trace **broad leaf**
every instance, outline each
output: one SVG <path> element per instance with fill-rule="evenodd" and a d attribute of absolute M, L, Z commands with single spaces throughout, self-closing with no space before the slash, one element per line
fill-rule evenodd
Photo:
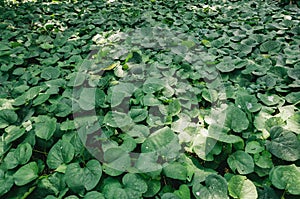
<path fill-rule="evenodd" d="M 275 187 L 279 189 L 283 189 L 292 194 L 296 195 L 300 195 L 300 186 L 299 188 L 300 180 L 300 168 L 295 166 L 294 164 L 290 165 L 282 166 L 277 166 L 272 169 L 270 173 L 270 178 L 272 183 Z"/>
<path fill-rule="evenodd" d="M 38 177 L 38 166 L 36 162 L 31 162 L 23 166 L 16 171 L 13 176 L 15 184 L 18 186 L 22 186 L 29 183 L 30 182 L 34 180 Z"/>
<path fill-rule="evenodd" d="M 7 109 L 3 109 L 5 110 L 0 110 L 0 129 L 3 128 L 7 127 L 7 126 L 16 122 L 18 118 L 18 116 L 13 110 Z"/>
<path fill-rule="evenodd" d="M 56 118 L 52 118 L 48 116 L 41 115 L 38 117 L 34 118 L 35 123 L 34 124 L 34 129 L 36 136 L 40 138 L 45 140 L 49 140 L 53 135 L 56 130 Z"/>
<path fill-rule="evenodd" d="M 13 177 L 6 173 L 2 170 L 0 168 L 0 184 L 1 182 L 0 191 L 0 196 L 1 196 L 6 193 L 11 189 L 14 184 L 14 180 Z"/>
<path fill-rule="evenodd" d="M 233 197 L 233 198 L 242 199 L 256 199 L 258 196 L 256 188 L 252 181 L 251 181 L 244 176 L 236 175 L 229 180 L 228 185 L 229 195 Z"/>
<path fill-rule="evenodd" d="M 77 192 L 84 188 L 88 191 L 93 189 L 98 183 L 102 175 L 102 168 L 100 164 L 97 160 L 89 160 L 83 169 L 78 163 L 72 163 L 68 165 L 65 173 L 66 181 L 68 187 Z"/>
<path fill-rule="evenodd" d="M 130 189 L 140 193 L 141 195 L 147 191 L 148 187 L 145 181 L 137 174 L 133 174 L 127 173 L 129 174 L 124 175 L 122 179 L 122 182 L 125 188 L 126 189 Z"/>
<path fill-rule="evenodd" d="M 163 173 L 168 177 L 174 179 L 182 180 L 186 180 L 188 175 L 187 167 L 182 164 L 178 162 L 174 162 L 167 165 L 167 166 L 163 168 Z"/>
<path fill-rule="evenodd" d="M 215 199 L 224 199 L 228 198 L 227 193 L 227 184 L 226 180 L 222 177 L 218 175 L 214 174 L 210 174 L 212 175 L 207 176 L 205 180 L 205 186 L 201 184 L 197 184 L 193 185 L 193 193 L 196 198 L 200 199 L 204 198 Z"/>
<path fill-rule="evenodd" d="M 247 129 L 249 125 L 249 123 L 248 119 L 246 115 L 242 110 L 235 106 L 229 106 L 226 111 L 226 114 L 225 125 L 230 128 L 234 131 L 236 132 L 240 132 Z"/>
<path fill-rule="evenodd" d="M 61 164 L 66 164 L 70 162 L 73 158 L 74 154 L 74 148 L 72 144 L 66 141 L 59 140 L 50 150 L 47 157 L 47 164 L 49 168 L 54 169 L 58 168 Z"/>
<path fill-rule="evenodd" d="M 236 152 L 232 154 L 228 157 L 227 162 L 229 166 L 235 173 L 236 169 L 238 173 L 243 174 L 248 174 L 253 172 L 254 170 L 254 163 L 252 157 L 247 153 L 243 151 L 236 151 Z"/>
<path fill-rule="evenodd" d="M 267 140 L 266 146 L 268 151 L 269 151 L 274 155 L 277 157 L 287 161 L 295 161 L 299 159 L 300 159 L 300 141 L 297 137 L 293 132 L 283 130 L 283 128 L 278 126 L 274 126 L 276 127 L 271 128 L 270 133 L 271 137 L 271 141 Z"/>

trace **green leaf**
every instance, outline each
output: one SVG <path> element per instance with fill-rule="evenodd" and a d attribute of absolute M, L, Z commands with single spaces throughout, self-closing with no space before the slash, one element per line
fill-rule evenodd
<path fill-rule="evenodd" d="M 237 107 L 233 106 L 229 106 L 226 111 L 226 115 L 225 124 L 229 129 L 230 127 L 233 131 L 237 132 L 240 132 L 247 129 L 249 125 L 249 123 L 248 119 L 246 115 L 242 110 Z"/>
<path fill-rule="evenodd" d="M 190 190 L 188 186 L 186 184 L 182 184 L 179 188 L 178 190 L 174 191 L 174 195 L 175 193 L 179 198 L 184 199 L 189 199 L 191 198 L 190 194 Z"/>
<path fill-rule="evenodd" d="M 232 63 L 220 62 L 220 63 L 216 65 L 216 68 L 220 71 L 224 73 L 234 71 L 235 69 L 234 64 Z"/>
<path fill-rule="evenodd" d="M 12 169 L 18 166 L 19 163 L 18 162 L 17 157 L 16 159 L 14 151 L 12 151 L 8 153 L 5 157 L 3 163 L 4 163 L 3 166 L 5 166 L 6 169 Z"/>
<path fill-rule="evenodd" d="M 104 161 L 109 164 L 106 165 L 112 169 L 120 171 L 125 171 L 130 166 L 131 162 L 131 160 L 128 152 L 123 149 L 119 147 L 108 148 L 104 153 Z"/>
<path fill-rule="evenodd" d="M 256 188 L 252 181 L 251 181 L 244 176 L 236 175 L 230 179 L 228 183 L 228 187 L 229 195 L 233 197 L 233 198 L 242 199 L 256 199 L 258 196 Z"/>
<path fill-rule="evenodd" d="M 29 183 L 30 182 L 34 180 L 38 177 L 38 166 L 36 162 L 31 162 L 23 166 L 16 171 L 13 176 L 15 184 L 18 186 L 22 186 Z"/>
<path fill-rule="evenodd" d="M 5 130 L 6 133 L 4 135 L 4 140 L 7 144 L 12 142 L 16 140 L 21 137 L 21 136 L 25 134 L 25 129 L 17 126 L 12 126 L 14 125 L 7 127 Z"/>
<path fill-rule="evenodd" d="M 159 180 L 153 179 L 147 179 L 146 183 L 147 183 L 148 188 L 147 192 L 146 192 L 142 195 L 145 197 L 149 197 L 147 198 L 155 196 L 160 190 L 161 188 L 161 182 Z"/>
<path fill-rule="evenodd" d="M 300 68 L 290 68 L 287 72 L 290 78 L 291 77 L 292 79 L 299 80 L 300 79 L 299 75 L 300 77 Z"/>
<path fill-rule="evenodd" d="M 80 97 L 78 101 L 80 108 L 82 108 L 82 109 L 87 111 L 95 109 L 95 95 L 96 89 L 94 88 L 83 88 L 83 89 L 80 94 Z"/>
<path fill-rule="evenodd" d="M 18 118 L 18 116 L 13 110 L 7 109 L 2 109 L 4 110 L 0 110 L 0 129 L 4 128 L 16 122 Z"/>
<path fill-rule="evenodd" d="M 178 138 L 176 135 L 169 127 L 165 127 L 163 128 L 158 130 L 151 134 L 142 144 L 141 149 L 143 153 L 149 153 L 147 152 L 157 153 L 162 156 L 162 157 L 167 159 L 170 158 L 175 158 L 179 153 L 180 148 L 181 150 L 181 144 L 180 146 Z"/>
<path fill-rule="evenodd" d="M 92 191 L 87 193 L 86 194 L 83 199 L 97 199 L 95 198 L 100 199 L 105 199 L 104 195 L 101 193 L 96 191 Z"/>
<path fill-rule="evenodd" d="M 127 194 L 123 192 L 122 186 L 121 183 L 115 178 L 109 177 L 104 179 L 102 184 L 103 186 L 101 190 L 102 193 L 104 194 L 105 198 L 114 198 L 114 195 L 116 195 L 116 191 L 122 191 L 122 193 L 122 197 L 119 198 L 127 198 Z"/>
<path fill-rule="evenodd" d="M 273 188 L 266 186 L 265 185 L 263 190 L 259 189 L 258 190 L 258 195 L 259 195 L 258 199 L 280 199 L 279 196 L 280 198 L 279 194 L 276 193 Z"/>
<path fill-rule="evenodd" d="M 260 154 L 255 154 L 254 157 L 254 161 L 256 165 L 262 168 L 272 168 L 273 166 L 272 158 L 272 154 L 267 151 L 264 151 Z"/>
<path fill-rule="evenodd" d="M 33 100 L 33 105 L 35 106 L 40 105 L 48 100 L 50 96 L 50 94 L 48 94 L 40 93 L 37 97 L 37 98 Z"/>
<path fill-rule="evenodd" d="M 255 96 L 251 95 L 237 95 L 239 96 L 235 99 L 235 103 L 239 108 L 240 106 L 243 110 L 252 112 L 256 112 L 260 110 L 262 106 L 258 102 L 257 98 Z"/>
<path fill-rule="evenodd" d="M 46 80 L 57 79 L 60 75 L 60 70 L 55 67 L 45 67 L 47 68 L 43 68 L 41 75 L 41 79 L 42 78 Z"/>
<path fill-rule="evenodd" d="M 14 152 L 14 155 L 18 162 L 18 163 L 22 165 L 27 163 L 30 159 L 32 155 L 32 148 L 30 144 L 28 143 L 21 143 L 23 144 L 19 144 L 17 148 Z"/>
<path fill-rule="evenodd" d="M 161 171 L 162 167 L 157 161 L 159 156 L 153 153 L 141 153 L 137 161 L 136 162 L 135 166 L 139 171 L 144 173 L 156 171 Z"/>
<path fill-rule="evenodd" d="M 300 91 L 298 92 L 291 92 L 287 95 L 286 96 L 285 98 L 287 102 L 292 103 L 292 104 L 299 103 L 300 99 Z"/>
<path fill-rule="evenodd" d="M 193 191 L 194 196 L 198 199 L 207 198 L 220 199 L 224 199 L 228 198 L 227 195 L 227 184 L 226 180 L 222 177 L 218 175 L 214 174 L 210 174 L 212 175 L 207 176 L 205 180 L 205 186 L 201 184 L 194 184 L 192 189 Z"/>
<path fill-rule="evenodd" d="M 93 189 L 98 183 L 102 175 L 102 168 L 100 164 L 97 160 L 89 160 L 83 169 L 79 164 L 80 163 L 72 163 L 68 165 L 65 174 L 66 180 L 67 178 L 66 182 L 69 188 L 70 188 L 74 191 L 77 192 L 84 188 L 88 191 Z"/>
<path fill-rule="evenodd" d="M 300 181 L 300 168 L 295 166 L 294 164 L 290 165 L 282 166 L 277 166 L 272 169 L 270 173 L 270 178 L 272 183 L 276 188 L 285 190 L 291 194 L 296 195 L 300 195 L 300 189 L 299 185 Z"/>
<path fill-rule="evenodd" d="M 14 180 L 12 176 L 11 176 L 6 173 L 4 173 L 4 171 L 0 169 L 0 185 L 1 183 L 0 190 L 0 196 L 4 195 L 6 193 L 11 189 L 14 184 Z"/>
<path fill-rule="evenodd" d="M 260 100 L 265 104 L 268 106 L 270 106 L 278 104 L 280 101 L 281 100 L 279 96 L 274 94 L 267 94 L 269 93 L 264 94 L 258 93 L 257 95 Z"/>
<path fill-rule="evenodd" d="M 145 109 L 131 109 L 129 112 L 130 117 L 131 117 L 134 122 L 140 122 L 146 119 L 148 115 L 148 111 Z"/>
<path fill-rule="evenodd" d="M 181 198 L 174 193 L 164 193 L 161 197 L 161 199 L 179 199 Z"/>
<path fill-rule="evenodd" d="M 66 104 L 64 104 L 58 103 L 56 108 L 54 112 L 55 114 L 55 116 L 60 117 L 66 117 L 70 114 L 72 113 L 72 109 L 71 106 L 70 106 Z"/>
<path fill-rule="evenodd" d="M 260 50 L 261 52 L 276 53 L 280 51 L 281 49 L 281 45 L 279 41 L 267 41 L 263 43 L 260 46 Z"/>
<path fill-rule="evenodd" d="M 46 177 L 41 178 L 38 183 L 38 187 L 37 185 L 38 190 L 42 190 L 43 192 L 43 194 L 49 193 L 50 194 L 59 195 L 61 191 L 61 195 L 66 190 L 66 185 L 64 181 L 64 174 L 55 172 L 56 173 L 51 174 Z"/>
<path fill-rule="evenodd" d="M 186 180 L 188 175 L 187 167 L 178 162 L 174 162 L 167 165 L 167 166 L 163 168 L 163 172 L 165 175 L 166 176 L 173 179 L 184 180 Z"/>
<path fill-rule="evenodd" d="M 48 116 L 43 115 L 39 115 L 41 116 L 34 118 L 35 123 L 34 124 L 34 129 L 36 136 L 42 139 L 49 140 L 53 135 L 56 130 L 56 118 L 52 118 Z"/>
<path fill-rule="evenodd" d="M 46 87 L 40 86 L 34 86 L 36 87 L 31 87 L 30 89 L 26 91 L 25 96 L 26 96 L 26 100 L 31 100 L 35 98 L 37 96 L 44 90 L 45 90 Z"/>
<path fill-rule="evenodd" d="M 161 104 L 161 103 L 154 95 L 150 93 L 151 94 L 148 94 L 144 96 L 143 97 L 143 105 L 146 106 L 156 106 Z"/>
<path fill-rule="evenodd" d="M 42 59 L 41 62 L 42 64 L 48 66 L 48 65 L 52 65 L 56 63 L 57 63 L 57 62 L 60 58 L 55 54 L 51 57 L 49 57 L 45 59 Z"/>
<path fill-rule="evenodd" d="M 48 154 L 47 159 L 47 164 L 50 169 L 54 169 L 58 168 L 61 164 L 66 164 L 68 163 L 73 159 L 75 151 L 73 145 L 66 141 L 60 140 L 54 145 L 53 145 Z"/>
<path fill-rule="evenodd" d="M 63 131 L 74 130 L 76 128 L 75 125 L 74 121 L 72 120 L 68 120 L 64 121 L 62 124 L 61 122 L 60 129 Z"/>
<path fill-rule="evenodd" d="M 112 92 L 111 97 L 111 106 L 114 107 L 115 107 L 121 104 L 124 99 L 124 98 L 129 97 L 132 95 L 135 90 L 135 86 L 131 83 L 126 83 L 120 82 L 120 83 L 112 87 L 111 88 Z"/>
<path fill-rule="evenodd" d="M 178 115 L 181 110 L 181 105 L 179 100 L 177 99 L 172 100 L 168 105 L 167 108 L 168 115 L 173 116 Z"/>
<path fill-rule="evenodd" d="M 122 182 L 125 188 L 134 190 L 140 193 L 144 193 L 146 192 L 148 188 L 147 183 L 137 174 L 133 174 L 129 173 L 125 175 L 124 175 L 122 179 Z"/>
<path fill-rule="evenodd" d="M 213 123 L 209 125 L 208 130 L 208 137 L 211 138 L 212 138 L 221 142 L 233 144 L 234 143 L 243 142 L 243 139 L 241 137 L 233 135 L 228 135 L 227 133 L 230 129 L 226 127 L 214 124 L 215 123 Z"/>
<path fill-rule="evenodd" d="M 267 150 L 277 157 L 287 161 L 296 161 L 296 160 L 300 159 L 300 141 L 297 137 L 293 132 L 283 130 L 283 128 L 278 126 L 274 126 L 270 131 L 271 141 L 267 140 L 266 145 Z"/>
<path fill-rule="evenodd" d="M 107 113 L 104 118 L 103 123 L 108 126 L 112 127 L 121 128 L 127 126 L 133 125 L 133 122 L 130 116 L 128 116 L 128 114 L 120 112 L 115 111 L 111 111 Z"/>
<path fill-rule="evenodd" d="M 144 83 L 143 88 L 143 92 L 148 93 L 154 93 L 164 88 L 165 87 L 165 83 L 162 79 L 154 78 L 148 78 Z"/>
<path fill-rule="evenodd" d="M 144 141 L 146 138 L 150 133 L 149 128 L 147 126 L 143 125 L 135 125 L 126 133 L 129 135 L 134 138 L 136 138 L 136 141 L 139 142 L 144 142 Z"/>
<path fill-rule="evenodd" d="M 288 118 L 286 122 L 287 122 L 286 127 L 287 129 L 296 133 L 296 134 L 300 134 L 300 112 L 296 112 L 296 113 L 292 115 L 292 116 Z"/>
<path fill-rule="evenodd" d="M 247 153 L 254 154 L 262 152 L 264 149 L 265 148 L 261 146 L 259 142 L 255 141 L 252 141 L 248 142 L 245 148 L 245 152 Z"/>
<path fill-rule="evenodd" d="M 232 154 L 228 157 L 227 162 L 230 168 L 235 172 L 236 170 L 241 174 L 248 174 L 253 172 L 254 170 L 254 163 L 252 157 L 247 153 L 243 151 L 236 151 L 236 152 Z"/>

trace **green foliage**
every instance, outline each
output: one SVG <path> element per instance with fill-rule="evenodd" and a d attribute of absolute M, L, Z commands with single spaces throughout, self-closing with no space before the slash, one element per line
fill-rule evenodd
<path fill-rule="evenodd" d="M 300 134 L 299 89 L 300 82 L 299 37 L 299 8 L 295 5 L 282 6 L 272 1 L 214 1 L 210 2 L 194 0 L 186 1 L 143 0 L 139 1 L 35 1 L 8 3 L 0 2 L 0 152 L 0 198 L 67 198 L 71 199 L 80 198 L 134 199 L 141 198 L 183 199 L 196 198 L 227 199 L 298 198 L 300 194 L 299 185 Z"/>

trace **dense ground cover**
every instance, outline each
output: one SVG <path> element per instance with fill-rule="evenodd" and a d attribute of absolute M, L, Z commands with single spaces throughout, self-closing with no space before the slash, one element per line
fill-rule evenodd
<path fill-rule="evenodd" d="M 300 46 L 300 10 L 294 5 L 281 8 L 277 2 L 267 1 L 208 2 L 195 0 L 185 1 L 157 1 L 116 1 L 94 1 L 27 3 L 0 7 L 0 136 L 0 198 L 133 198 L 184 198 L 225 198 L 254 199 L 298 198 L 300 194 L 300 114 L 299 110 L 300 94 Z"/>

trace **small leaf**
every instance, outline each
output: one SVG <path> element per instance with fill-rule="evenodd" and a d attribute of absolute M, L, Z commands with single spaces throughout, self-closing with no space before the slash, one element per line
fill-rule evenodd
<path fill-rule="evenodd" d="M 124 150 L 119 147 L 113 147 L 115 148 L 110 148 L 105 151 L 104 154 L 104 160 L 106 164 L 107 162 L 107 167 L 109 167 L 114 170 L 121 171 L 126 171 L 126 169 L 130 166 L 131 162 L 131 160 L 128 152 Z"/>
<path fill-rule="evenodd" d="M 148 78 L 144 83 L 143 87 L 143 91 L 146 93 L 154 93 L 164 88 L 165 86 L 165 84 L 163 80 L 162 79 L 154 78 Z"/>
<path fill-rule="evenodd" d="M 10 125 L 12 126 L 7 127 L 5 130 L 6 133 L 4 135 L 4 140 L 7 144 L 12 142 L 16 140 L 21 137 L 21 136 L 25 134 L 26 131 L 25 128 L 19 128 L 21 127 Z"/>
<path fill-rule="evenodd" d="M 272 168 L 273 166 L 272 157 L 271 153 L 268 152 L 268 151 L 264 151 L 260 154 L 255 154 L 254 157 L 254 161 L 256 165 L 262 168 Z"/>
<path fill-rule="evenodd" d="M 14 180 L 12 176 L 11 176 L 6 173 L 4 173 L 4 171 L 0 169 L 0 185 L 1 183 L 0 190 L 0 196 L 4 195 L 6 193 L 11 189 L 14 184 Z"/>
<path fill-rule="evenodd" d="M 257 95 L 260 100 L 265 104 L 268 106 L 270 106 L 278 104 L 280 101 L 281 100 L 279 96 L 274 94 L 267 94 L 269 93 L 264 94 L 258 93 Z"/>
<path fill-rule="evenodd" d="M 73 158 L 74 156 L 75 151 L 73 145 L 66 141 L 59 140 L 52 148 L 51 148 L 47 157 L 47 164 L 49 168 L 54 169 L 58 168 L 60 165 L 69 163 Z"/>
<path fill-rule="evenodd" d="M 270 178 L 272 183 L 276 188 L 281 189 L 287 190 L 290 194 L 296 195 L 300 195 L 300 189 L 299 185 L 300 181 L 300 168 L 295 166 L 294 164 L 290 165 L 282 166 L 277 166 L 272 169 L 270 173 Z"/>
<path fill-rule="evenodd" d="M 175 194 L 182 199 L 189 199 L 191 198 L 190 194 L 190 190 L 188 186 L 185 184 L 184 184 L 180 186 L 178 190 L 174 191 L 174 195 Z"/>
<path fill-rule="evenodd" d="M 186 180 L 188 175 L 187 167 L 178 162 L 174 162 L 167 165 L 167 166 L 163 168 L 163 173 L 168 177 L 174 179 L 182 180 Z"/>
<path fill-rule="evenodd" d="M 203 186 L 201 183 L 193 185 L 193 193 L 194 195 L 197 199 L 208 198 L 220 199 L 224 199 L 228 198 L 227 195 L 227 184 L 226 180 L 222 177 L 218 175 L 214 174 L 210 174 L 212 175 L 207 176 L 205 180 L 205 185 L 207 186 Z"/>
<path fill-rule="evenodd" d="M 121 104 L 124 99 L 124 98 L 129 97 L 134 93 L 135 89 L 135 88 L 134 84 L 130 83 L 128 83 L 120 82 L 120 83 L 112 87 L 111 88 L 112 93 L 111 96 L 111 106 L 114 107 L 115 107 Z"/>
<path fill-rule="evenodd" d="M 100 164 L 97 160 L 89 160 L 83 169 L 82 169 L 78 163 L 72 163 L 68 165 L 65 174 L 66 179 L 68 179 L 66 182 L 69 188 L 76 192 L 80 192 L 80 190 L 84 188 L 88 191 L 93 189 L 98 183 L 102 175 L 102 168 Z"/>
<path fill-rule="evenodd" d="M 264 42 L 264 43 L 260 45 L 260 50 L 261 52 L 276 53 L 280 51 L 281 50 L 281 46 L 280 42 L 276 41 L 268 41 Z"/>
<path fill-rule="evenodd" d="M 30 182 L 34 180 L 38 177 L 38 166 L 36 162 L 31 162 L 23 166 L 16 171 L 13 176 L 15 184 L 18 186 L 22 186 L 29 183 Z"/>
<path fill-rule="evenodd" d="M 254 170 L 254 163 L 252 157 L 247 153 L 243 151 L 236 151 L 236 152 L 232 154 L 228 157 L 227 162 L 230 168 L 235 172 L 236 170 L 241 174 L 248 174 L 253 172 Z"/>
<path fill-rule="evenodd" d="M 28 143 L 21 143 L 23 144 L 19 144 L 17 148 L 14 152 L 14 155 L 18 161 L 18 163 L 22 165 L 27 163 L 30 159 L 32 155 L 32 148 L 30 144 Z"/>
<path fill-rule="evenodd" d="M 3 109 L 5 110 L 0 110 L 0 129 L 3 128 L 7 127 L 7 126 L 16 122 L 18 118 L 18 116 L 13 110 L 7 109 Z"/>
<path fill-rule="evenodd" d="M 129 125 L 133 125 L 133 122 L 130 116 L 128 116 L 128 114 L 115 111 L 111 111 L 107 113 L 104 118 L 103 123 L 108 126 L 119 128 L 121 128 Z"/>
<path fill-rule="evenodd" d="M 264 146 L 263 148 L 259 143 L 260 142 L 254 141 L 250 141 L 252 142 L 248 142 L 245 148 L 245 152 L 247 153 L 254 154 L 262 152 L 264 150 Z"/>
<path fill-rule="evenodd" d="M 47 80 L 56 79 L 60 76 L 60 70 L 55 67 L 45 67 L 47 68 L 43 68 L 41 75 L 41 79 L 42 78 Z"/>
<path fill-rule="evenodd" d="M 83 88 L 83 90 L 81 92 L 80 97 L 78 101 L 80 108 L 82 108 L 82 109 L 87 111 L 95 109 L 95 95 L 96 89 L 94 88 Z"/>
<path fill-rule="evenodd" d="M 268 151 L 269 151 L 274 155 L 277 157 L 287 161 L 295 161 L 299 159 L 300 159 L 300 141 L 297 137 L 293 132 L 283 130 L 283 128 L 278 126 L 274 126 L 270 131 L 271 141 L 267 140 L 266 146 Z"/>
<path fill-rule="evenodd" d="M 131 117 L 134 122 L 140 122 L 146 119 L 148 115 L 148 111 L 145 109 L 131 109 L 129 112 L 130 117 Z"/>
<path fill-rule="evenodd" d="M 86 194 L 83 199 L 105 199 L 103 194 L 99 192 L 95 191 L 93 191 L 86 193 Z"/>
<path fill-rule="evenodd" d="M 258 196 L 256 188 L 252 181 L 251 181 L 244 176 L 236 175 L 229 180 L 228 185 L 229 195 L 233 197 L 233 198 L 242 199 L 256 199 Z"/>
<path fill-rule="evenodd" d="M 260 110 L 262 106 L 258 102 L 257 98 L 255 96 L 251 95 L 238 95 L 236 99 L 235 98 L 235 103 L 237 106 L 242 108 L 243 110 L 252 112 L 256 112 Z"/>
<path fill-rule="evenodd" d="M 164 128 L 158 130 L 151 134 L 142 144 L 141 149 L 143 153 L 147 153 L 149 152 L 156 153 L 162 156 L 162 158 L 169 159 L 175 158 L 179 153 L 180 148 L 181 150 L 181 145 L 179 144 L 179 140 L 175 133 L 168 127 L 164 127 Z"/>
<path fill-rule="evenodd" d="M 246 115 L 242 110 L 235 106 L 229 106 L 226 111 L 226 116 L 225 125 L 230 128 L 234 131 L 236 132 L 240 132 L 247 129 L 249 125 L 249 123 L 248 119 Z"/>
<path fill-rule="evenodd" d="M 34 129 L 36 136 L 42 139 L 49 140 L 53 135 L 56 130 L 56 118 L 51 118 L 48 116 L 41 115 L 41 116 L 34 118 L 35 123 L 34 124 Z"/>
<path fill-rule="evenodd" d="M 128 188 L 136 191 L 141 193 L 145 193 L 147 191 L 148 187 L 146 183 L 138 174 L 133 174 L 129 173 L 123 176 L 125 177 L 122 178 L 122 182 L 125 188 Z"/>
<path fill-rule="evenodd" d="M 167 108 L 168 115 L 173 116 L 178 115 L 181 110 L 181 105 L 179 100 L 177 99 L 172 100 L 168 105 Z"/>

